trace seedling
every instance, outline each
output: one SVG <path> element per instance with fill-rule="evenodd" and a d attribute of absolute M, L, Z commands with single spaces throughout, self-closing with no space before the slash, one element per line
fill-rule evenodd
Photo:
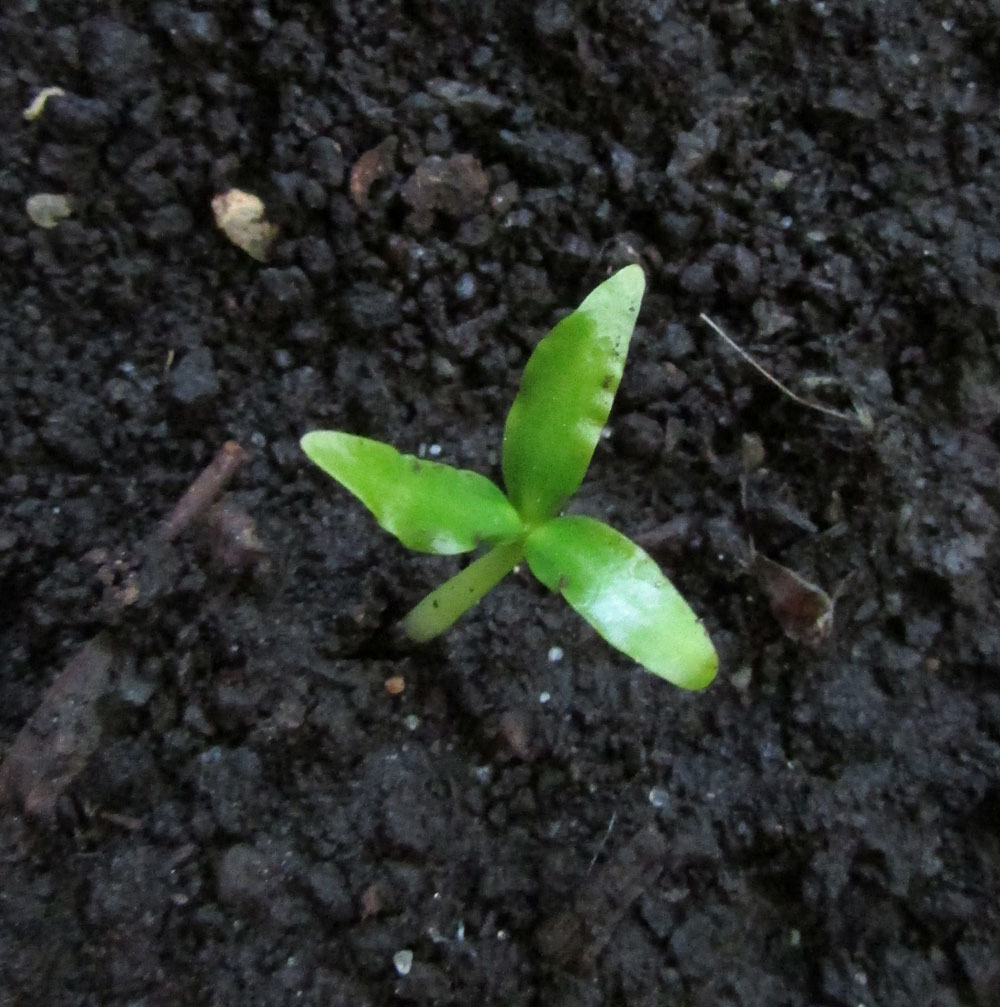
<path fill-rule="evenodd" d="M 404 628 L 415 641 L 428 641 L 448 628 L 523 560 L 543 585 L 560 594 L 605 640 L 658 676 L 686 689 L 705 688 L 715 676 L 718 658 L 704 628 L 686 602 L 643 549 L 606 524 L 587 516 L 560 516 L 585 475 L 617 391 L 645 285 L 642 268 L 630 264 L 601 284 L 539 343 L 526 364 L 518 393 L 507 418 L 502 445 L 502 470 L 507 496 L 484 475 L 403 454 L 385 443 L 341 432 L 313 431 L 301 438 L 305 455 L 359 499 L 384 528 L 412 550 L 445 555 L 470 552 L 485 544 L 488 550 L 422 600 L 403 620 Z"/>

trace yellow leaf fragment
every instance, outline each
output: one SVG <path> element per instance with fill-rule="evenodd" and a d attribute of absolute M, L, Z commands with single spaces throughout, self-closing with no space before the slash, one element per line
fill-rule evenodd
<path fill-rule="evenodd" d="M 29 105 L 23 110 L 23 118 L 27 121 L 34 121 L 42 114 L 45 104 L 49 98 L 63 95 L 66 93 L 61 87 L 55 86 L 51 86 L 42 89 L 35 97 Z"/>
<path fill-rule="evenodd" d="M 59 222 L 71 215 L 72 207 L 69 198 L 63 194 L 43 193 L 37 193 L 28 198 L 25 205 L 26 212 L 34 224 L 45 229 L 51 229 L 57 226 Z"/>
<path fill-rule="evenodd" d="M 269 247 L 277 232 L 277 227 L 264 219 L 265 209 L 263 202 L 256 196 L 238 189 L 231 189 L 226 192 L 215 196 L 212 200 L 212 208 L 217 226 L 224 232 L 231 242 L 258 261 L 266 261 Z"/>

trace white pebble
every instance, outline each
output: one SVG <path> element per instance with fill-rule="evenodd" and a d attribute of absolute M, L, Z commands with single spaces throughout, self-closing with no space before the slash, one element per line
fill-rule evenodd
<path fill-rule="evenodd" d="M 650 789 L 648 796 L 649 803 L 654 807 L 658 809 L 662 809 L 669 806 L 670 800 L 668 791 L 663 786 L 655 786 Z"/>

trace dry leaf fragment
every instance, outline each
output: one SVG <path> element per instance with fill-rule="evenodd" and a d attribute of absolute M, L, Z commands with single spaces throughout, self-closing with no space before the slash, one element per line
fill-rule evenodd
<path fill-rule="evenodd" d="M 19 804 L 30 817 L 52 820 L 58 799 L 84 768 L 101 741 L 103 729 L 98 709 L 100 701 L 109 689 L 115 655 L 109 637 L 100 633 L 78 651 L 48 688 L 37 709 L 12 742 L 0 767 L 0 800 L 11 800 Z"/>
<path fill-rule="evenodd" d="M 353 200 L 359 209 L 366 211 L 369 207 L 369 190 L 375 182 L 389 174 L 393 169 L 398 142 L 398 138 L 391 135 L 375 147 L 362 154 L 351 170 L 350 189 Z"/>
<path fill-rule="evenodd" d="M 69 198 L 63 194 L 43 193 L 37 193 L 28 198 L 25 205 L 26 212 L 34 224 L 45 229 L 51 229 L 55 227 L 64 219 L 70 216 L 72 212 L 72 208 Z"/>
<path fill-rule="evenodd" d="M 795 572 L 760 554 L 755 552 L 751 566 L 775 616 L 786 636 L 799 643 L 815 647 L 828 636 L 833 626 L 833 602 L 827 593 Z"/>
<path fill-rule="evenodd" d="M 231 189 L 226 192 L 215 196 L 212 200 L 212 208 L 217 226 L 224 232 L 231 242 L 258 261 L 266 261 L 269 247 L 277 232 L 277 227 L 264 219 L 265 207 L 259 197 L 238 189 Z"/>
<path fill-rule="evenodd" d="M 63 96 L 66 92 L 61 87 L 55 86 L 51 86 L 42 89 L 25 109 L 22 114 L 25 121 L 34 121 L 42 114 L 45 105 L 50 97 Z"/>

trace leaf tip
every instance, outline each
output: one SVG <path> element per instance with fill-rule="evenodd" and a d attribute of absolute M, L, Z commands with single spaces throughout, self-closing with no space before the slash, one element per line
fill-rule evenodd
<path fill-rule="evenodd" d="M 645 286 L 645 277 L 643 269 L 637 264 L 633 263 L 619 270 L 611 279 L 619 281 L 622 294 L 628 298 L 631 307 L 634 301 L 634 309 L 638 311 L 638 304 L 644 294 Z"/>
<path fill-rule="evenodd" d="M 309 460 L 322 467 L 321 458 L 325 455 L 334 447 L 332 440 L 335 435 L 329 431 L 309 431 L 301 437 L 299 443 L 301 449 Z"/>

